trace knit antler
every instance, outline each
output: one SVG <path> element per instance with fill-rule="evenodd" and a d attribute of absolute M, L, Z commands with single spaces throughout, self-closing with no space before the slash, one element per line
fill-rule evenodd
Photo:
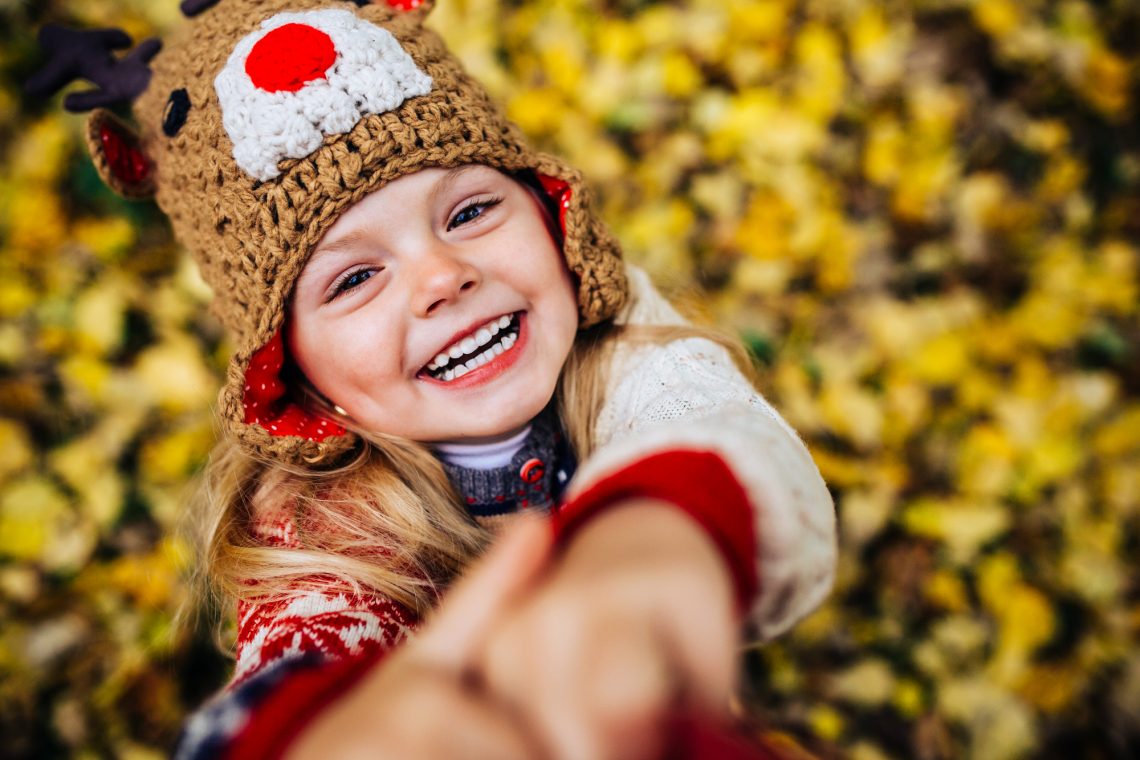
<path fill-rule="evenodd" d="M 56 25 L 47 25 L 39 32 L 40 47 L 51 56 L 46 65 L 27 81 L 27 91 L 34 96 L 45 97 L 57 91 L 75 79 L 85 79 L 97 85 L 95 89 L 70 94 L 65 98 L 64 107 L 71 112 L 82 112 L 119 103 L 132 101 L 146 89 L 152 73 L 148 64 L 161 47 L 161 42 L 156 38 L 147 39 L 125 56 L 118 58 L 111 52 L 129 47 L 132 42 L 130 37 L 121 29 L 75 30 Z"/>
<path fill-rule="evenodd" d="M 180 5 L 181 12 L 187 17 L 193 17 L 206 10 L 216 4 L 220 0 L 183 0 Z"/>

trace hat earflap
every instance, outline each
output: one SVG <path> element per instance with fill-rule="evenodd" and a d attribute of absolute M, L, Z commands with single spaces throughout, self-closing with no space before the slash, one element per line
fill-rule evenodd
<path fill-rule="evenodd" d="M 105 109 L 97 109 L 88 116 L 85 135 L 86 144 L 94 165 L 102 180 L 113 190 L 121 196 L 132 199 L 149 199 L 155 195 L 155 163 L 144 153 L 137 131 Z"/>

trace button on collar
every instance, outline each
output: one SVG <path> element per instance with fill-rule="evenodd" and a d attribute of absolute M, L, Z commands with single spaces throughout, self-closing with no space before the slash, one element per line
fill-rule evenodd
<path fill-rule="evenodd" d="M 541 480 L 545 473 L 545 465 L 539 458 L 532 458 L 523 464 L 518 475 L 524 482 L 533 484 Z"/>

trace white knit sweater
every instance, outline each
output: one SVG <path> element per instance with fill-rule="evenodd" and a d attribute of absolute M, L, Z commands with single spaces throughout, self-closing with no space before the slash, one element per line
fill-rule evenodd
<path fill-rule="evenodd" d="M 748 494 L 754 510 L 760 591 L 748 620 L 764 640 L 782 633 L 821 603 L 832 585 L 836 561 L 836 522 L 832 499 L 814 462 L 800 438 L 738 370 L 723 347 L 697 337 L 663 345 L 627 345 L 618 349 L 604 407 L 596 424 L 596 452 L 582 464 L 567 494 L 570 498 L 624 466 L 658 450 L 681 448 L 707 450 L 720 456 L 733 471 Z M 644 271 L 628 265 L 632 298 L 617 321 L 632 324 L 685 324 L 684 320 L 655 288 Z"/>

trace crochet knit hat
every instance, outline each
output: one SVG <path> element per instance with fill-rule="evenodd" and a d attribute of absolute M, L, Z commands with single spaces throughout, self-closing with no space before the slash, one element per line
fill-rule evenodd
<path fill-rule="evenodd" d="M 138 132 L 100 107 L 88 119 L 88 146 L 103 179 L 122 196 L 155 197 L 181 242 L 189 248 L 215 295 L 213 309 L 230 332 L 236 348 L 219 401 L 219 411 L 228 429 L 250 450 L 297 464 L 332 464 L 359 442 L 337 422 L 294 404 L 280 375 L 286 359 L 282 336 L 287 300 L 311 250 L 344 210 L 389 181 L 425 168 L 480 163 L 508 172 L 533 171 L 559 207 L 565 260 L 578 281 L 580 324 L 584 327 L 615 315 L 628 290 L 615 241 L 595 216 L 580 175 L 559 159 L 532 150 L 435 34 L 422 25 L 432 3 L 422 0 L 184 0 L 182 10 L 190 19 L 159 54 L 157 41 L 145 41 L 127 56 L 115 58 L 109 50 L 130 45 L 120 31 L 74 33 L 57 27 L 44 29 L 40 41 L 55 54 L 34 85 L 58 87 L 80 70 L 101 89 L 70 95 L 64 105 L 78 111 L 138 97 L 133 106 Z"/>

